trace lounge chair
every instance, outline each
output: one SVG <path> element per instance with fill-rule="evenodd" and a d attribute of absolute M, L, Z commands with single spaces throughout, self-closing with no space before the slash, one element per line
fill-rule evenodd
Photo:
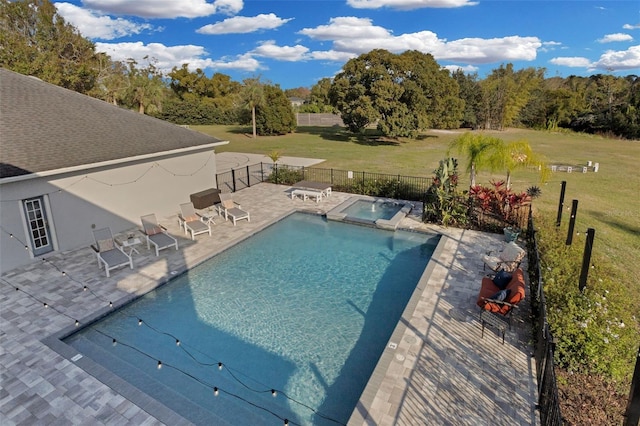
<path fill-rule="evenodd" d="M 110 278 L 110 270 L 127 265 L 133 270 L 133 261 L 131 256 L 126 253 L 114 238 L 110 229 L 111 228 L 101 228 L 103 229 L 94 230 L 93 233 L 95 245 L 90 245 L 96 254 L 99 266 L 104 268 L 106 272 L 106 276 Z"/>
<path fill-rule="evenodd" d="M 526 251 L 520 247 L 514 242 L 510 242 L 505 244 L 502 250 L 497 253 L 489 252 L 487 255 L 483 256 L 484 268 L 488 267 L 495 272 L 501 271 L 512 272 L 518 268 L 526 253 Z"/>
<path fill-rule="evenodd" d="M 220 198 L 221 202 L 218 206 L 218 211 L 220 215 L 224 215 L 226 221 L 231 217 L 234 226 L 236 225 L 236 221 L 243 219 L 250 221 L 250 215 L 248 211 L 242 210 L 241 206 L 233 201 L 231 194 L 225 193 L 221 193 Z"/>
<path fill-rule="evenodd" d="M 150 214 L 141 217 L 142 226 L 143 230 L 142 231 L 146 238 L 147 242 L 147 248 L 149 249 L 151 244 L 153 244 L 155 248 L 156 256 L 159 256 L 159 251 L 167 248 L 174 247 L 178 251 L 178 244 L 177 239 L 168 234 L 165 228 L 158 223 L 155 214 Z"/>
<path fill-rule="evenodd" d="M 192 202 L 180 204 L 181 213 L 178 214 L 178 220 L 180 224 L 184 229 L 185 234 L 191 234 L 191 239 L 194 240 L 196 235 L 207 233 L 211 236 L 211 224 L 213 220 L 209 218 L 205 218 L 197 213 Z"/>

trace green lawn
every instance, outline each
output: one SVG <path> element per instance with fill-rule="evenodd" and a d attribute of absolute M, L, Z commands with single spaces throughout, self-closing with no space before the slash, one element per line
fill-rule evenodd
<path fill-rule="evenodd" d="M 640 284 L 637 278 L 640 273 L 640 142 L 609 139 L 588 135 L 511 129 L 500 132 L 485 132 L 507 141 L 526 140 L 536 152 L 545 156 L 551 164 L 564 164 L 585 165 L 589 160 L 600 164 L 599 173 L 554 172 L 546 183 L 540 184 L 536 171 L 522 170 L 513 173 L 513 189 L 523 190 L 532 185 L 540 185 L 543 195 L 534 202 L 534 209 L 555 219 L 562 180 L 566 181 L 565 207 L 569 208 L 573 199 L 579 200 L 575 231 L 585 232 L 588 227 L 595 228 L 594 255 L 608 258 L 622 274 L 625 286 L 630 289 L 640 313 Z M 296 133 L 281 136 L 250 138 L 250 128 L 228 126 L 192 126 L 197 130 L 231 142 L 227 145 L 219 148 L 217 152 L 227 151 L 266 154 L 274 150 L 280 151 L 282 155 L 325 159 L 318 167 L 418 176 L 431 176 L 440 159 L 445 158 L 448 143 L 463 132 L 431 131 L 414 140 L 391 141 L 359 140 L 339 128 L 299 127 Z M 506 177 L 481 171 L 477 183 L 486 184 L 490 179 Z M 576 236 L 573 244 L 585 245 L 583 237 Z M 569 210 L 564 210 L 563 225 L 569 220 Z M 462 171 L 466 165 L 466 159 L 458 157 Z M 468 180 L 466 173 L 462 178 Z"/>

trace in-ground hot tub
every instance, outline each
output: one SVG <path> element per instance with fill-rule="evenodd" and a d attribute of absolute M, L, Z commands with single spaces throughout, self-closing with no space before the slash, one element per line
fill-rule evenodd
<path fill-rule="evenodd" d="M 410 212 L 413 207 L 411 203 L 403 201 L 381 198 L 360 196 L 353 197 L 342 203 L 327 213 L 326 218 L 331 220 L 355 223 L 372 226 L 383 229 L 392 230 L 396 230 L 401 220 Z"/>

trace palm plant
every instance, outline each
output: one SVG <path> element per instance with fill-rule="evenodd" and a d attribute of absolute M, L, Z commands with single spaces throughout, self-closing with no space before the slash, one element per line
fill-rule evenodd
<path fill-rule="evenodd" d="M 448 156 L 451 151 L 467 156 L 467 162 L 466 171 L 470 173 L 470 188 L 476 187 L 476 175 L 479 169 L 489 169 L 492 171 L 498 170 L 503 163 L 495 154 L 504 144 L 500 139 L 489 136 L 467 132 L 452 141 L 448 150 Z"/>
<path fill-rule="evenodd" d="M 257 138 L 256 123 L 256 107 L 264 104 L 265 100 L 264 89 L 259 77 L 256 77 L 243 80 L 244 85 L 241 94 L 242 99 L 246 106 L 246 107 L 250 109 L 252 114 L 252 122 L 253 138 Z"/>
<path fill-rule="evenodd" d="M 494 164 L 498 164 L 502 169 L 506 169 L 506 188 L 511 189 L 511 176 L 513 171 L 518 168 L 537 167 L 541 175 L 541 180 L 545 181 L 548 171 L 543 157 L 533 152 L 531 147 L 527 141 L 516 141 L 498 146 L 494 154 Z"/>

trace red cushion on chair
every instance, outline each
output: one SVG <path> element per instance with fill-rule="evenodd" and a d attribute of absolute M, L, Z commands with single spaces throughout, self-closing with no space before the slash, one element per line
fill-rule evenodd
<path fill-rule="evenodd" d="M 493 283 L 492 279 L 488 277 L 484 277 L 482 280 L 481 288 L 478 296 L 477 305 L 483 309 L 494 313 L 498 313 L 504 315 L 508 314 L 511 309 L 511 306 L 490 302 L 485 299 L 489 299 L 501 290 Z M 505 302 L 516 305 L 525 298 L 525 285 L 523 272 L 521 269 L 517 269 L 513 274 L 512 279 L 506 288 L 511 290 Z"/>

